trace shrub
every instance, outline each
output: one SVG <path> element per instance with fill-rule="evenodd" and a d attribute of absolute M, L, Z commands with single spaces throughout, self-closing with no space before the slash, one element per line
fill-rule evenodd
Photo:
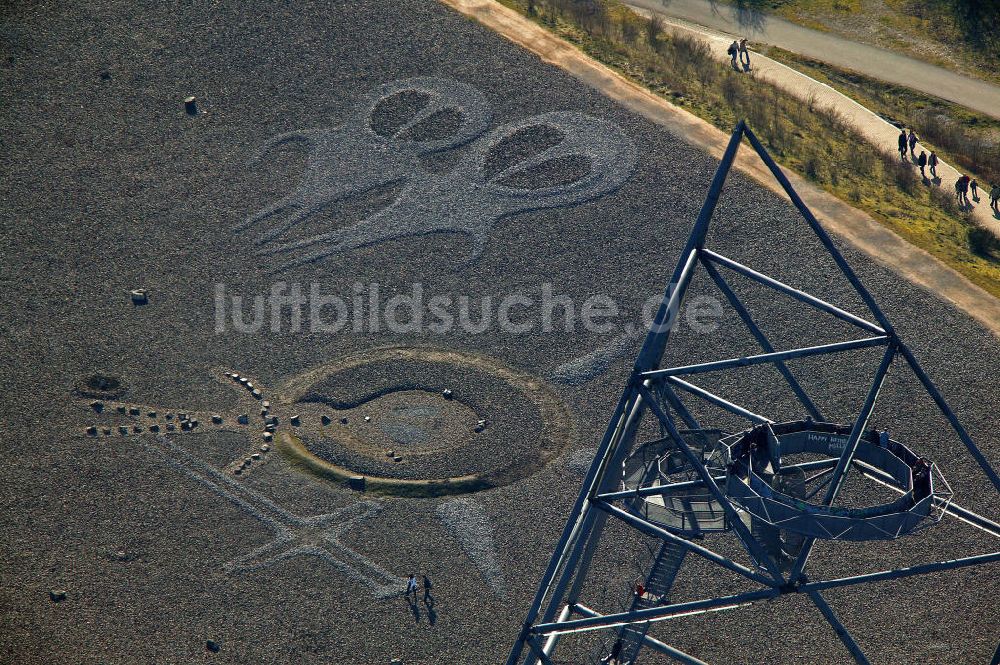
<path fill-rule="evenodd" d="M 653 14 L 650 20 L 646 24 L 646 37 L 647 41 L 654 51 L 659 51 L 659 38 L 664 30 L 664 20 L 657 14 Z"/>
<path fill-rule="evenodd" d="M 1000 240 L 988 229 L 978 226 L 972 226 L 968 231 L 968 241 L 971 251 L 978 255 L 990 258 L 1000 255 Z"/>

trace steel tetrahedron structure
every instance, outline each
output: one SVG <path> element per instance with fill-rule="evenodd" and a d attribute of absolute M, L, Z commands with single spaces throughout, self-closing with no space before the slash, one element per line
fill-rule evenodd
<path fill-rule="evenodd" d="M 825 590 L 1000 561 L 1000 551 L 836 579 L 817 580 L 806 574 L 807 563 L 817 541 L 887 541 L 915 533 L 949 515 L 1000 540 L 1000 523 L 953 503 L 951 488 L 936 464 L 872 425 L 872 415 L 891 365 L 908 366 L 994 489 L 1000 494 L 1000 478 L 812 213 L 751 130 L 741 121 L 734 131 L 656 315 L 506 663 L 554 663 L 561 639 L 577 632 L 604 631 L 605 640 L 590 662 L 635 663 L 642 649 L 655 650 L 683 663 L 704 662 L 648 634 L 651 624 L 668 619 L 741 606 L 790 594 L 806 595 L 828 622 L 856 663 L 870 662 L 823 596 Z M 706 248 L 706 236 L 726 178 L 744 138 L 759 155 L 875 320 L 866 319 Z M 760 354 L 661 368 L 671 331 L 672 313 L 677 311 L 696 271 L 707 273 L 762 350 Z M 847 323 L 865 336 L 840 342 L 777 351 L 725 277 L 732 273 Z M 828 422 L 786 364 L 795 359 L 853 352 L 875 348 L 882 355 L 859 412 L 844 424 Z M 643 565 L 647 573 L 630 593 L 623 611 L 602 613 L 590 607 L 582 596 L 598 544 L 609 520 L 619 521 L 656 543 Z M 779 422 L 694 384 L 691 376 L 754 366 L 772 366 L 781 374 L 802 410 L 801 420 Z M 700 557 L 745 579 L 752 589 L 741 593 L 672 603 L 670 589 L 687 555 Z M 893 500 L 867 507 L 845 507 L 837 503 L 849 471 L 892 491 Z M 734 415 L 746 428 L 731 433 L 699 422 L 685 404 L 695 398 Z M 738 539 L 748 563 L 718 553 L 701 544 L 714 531 Z M 660 434 L 647 441 L 639 432 L 643 417 L 654 422 Z"/>

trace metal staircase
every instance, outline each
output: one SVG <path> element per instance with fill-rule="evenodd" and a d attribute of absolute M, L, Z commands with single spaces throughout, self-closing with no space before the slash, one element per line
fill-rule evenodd
<path fill-rule="evenodd" d="M 687 549 L 675 543 L 664 541 L 661 545 L 644 582 L 645 594 L 641 597 L 634 594 L 630 609 L 631 611 L 653 607 L 669 603 L 668 596 L 684 559 Z M 623 626 L 616 638 L 623 642 L 619 658 L 619 665 L 634 665 L 637 661 L 644 639 L 649 627 L 649 622 Z"/>

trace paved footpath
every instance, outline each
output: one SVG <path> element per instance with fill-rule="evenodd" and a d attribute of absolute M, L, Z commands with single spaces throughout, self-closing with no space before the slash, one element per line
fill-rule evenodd
<path fill-rule="evenodd" d="M 819 108 L 834 108 L 849 122 L 860 135 L 870 142 L 897 155 L 899 129 L 868 109 L 828 85 L 817 81 L 783 64 L 751 51 L 751 69 L 754 76 L 777 86 L 805 101 L 813 100 Z M 668 28 L 676 33 L 685 34 L 701 39 L 709 44 L 713 57 L 722 62 L 728 62 L 730 58 L 726 52 L 734 37 L 663 16 Z M 980 202 L 973 202 L 972 215 L 976 222 L 1000 237 L 1000 218 L 990 209 L 988 196 L 989 183 L 982 182 L 980 186 Z M 938 179 L 926 182 L 928 186 L 939 186 L 954 196 L 954 185 L 960 174 L 958 170 L 940 161 L 937 169 Z M 648 17 L 650 12 L 637 4 L 649 0 L 629 0 L 628 4 L 638 13 Z M 930 149 L 917 143 L 916 154 L 922 149 L 930 155 Z"/>
<path fill-rule="evenodd" d="M 703 0 L 628 0 L 632 5 L 714 30 L 777 46 L 798 54 L 861 73 L 885 81 L 901 85 L 954 102 L 1000 120 L 1000 86 L 962 75 L 893 51 L 857 43 L 836 35 L 806 28 L 773 16 L 754 16 L 752 20 L 744 21 L 728 6 Z"/>
<path fill-rule="evenodd" d="M 722 156 L 730 135 L 624 78 L 616 72 L 587 56 L 580 50 L 514 11 L 492 0 L 441 0 L 444 4 L 477 21 L 597 90 L 634 112 L 665 128 L 717 158 Z M 852 207 L 792 172 L 786 171 L 786 175 L 801 197 L 827 229 L 912 282 L 925 287 L 981 323 L 1000 337 L 1000 301 L 928 253 L 908 243 L 865 213 Z M 749 150 L 740 150 L 734 166 L 781 197 L 786 195 L 758 157 Z"/>

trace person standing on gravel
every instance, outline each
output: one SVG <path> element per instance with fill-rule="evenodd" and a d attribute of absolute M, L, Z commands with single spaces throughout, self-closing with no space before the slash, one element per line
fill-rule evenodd
<path fill-rule="evenodd" d="M 432 605 L 434 602 L 433 596 L 431 595 L 432 583 L 426 574 L 423 574 L 422 578 L 424 594 L 423 592 L 423 602 L 428 605 Z"/>
<path fill-rule="evenodd" d="M 938 159 L 936 153 L 932 151 L 928 159 L 928 164 L 932 178 L 937 178 L 936 168 L 938 164 Z"/>
<path fill-rule="evenodd" d="M 416 603 L 417 599 L 417 593 L 418 587 L 415 575 L 411 573 L 408 578 L 404 595 L 408 600 L 411 592 L 413 596 L 413 602 Z"/>
<path fill-rule="evenodd" d="M 915 148 L 918 142 L 918 138 L 915 133 L 911 127 L 908 138 L 908 142 L 909 150 L 911 157 L 916 157 L 915 152 Z"/>
<path fill-rule="evenodd" d="M 740 63 L 743 64 L 745 72 L 750 70 L 750 61 L 747 38 L 743 38 L 739 43 L 738 50 Z"/>
<path fill-rule="evenodd" d="M 1000 205 L 997 204 L 1000 202 L 1000 184 L 992 183 L 990 192 L 991 208 L 994 212 L 1000 214 Z"/>
<path fill-rule="evenodd" d="M 905 129 L 903 129 L 900 134 L 898 138 L 898 151 L 900 155 L 902 161 L 906 161 L 907 148 L 908 144 L 907 139 L 907 135 Z"/>
<path fill-rule="evenodd" d="M 917 163 L 919 167 L 922 178 L 926 179 L 925 169 L 927 162 L 927 157 L 926 152 L 922 150 L 917 159 Z"/>
<path fill-rule="evenodd" d="M 978 182 L 974 177 L 971 181 L 970 186 L 973 201 L 979 202 L 979 189 Z"/>

